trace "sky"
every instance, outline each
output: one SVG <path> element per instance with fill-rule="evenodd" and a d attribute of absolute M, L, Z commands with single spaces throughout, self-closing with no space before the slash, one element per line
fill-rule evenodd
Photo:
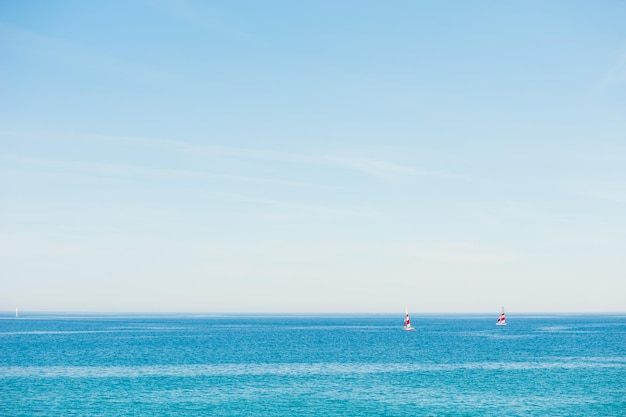
<path fill-rule="evenodd" d="M 266 1 L 4 1 L 0 1 L 0 311 L 121 312 L 402 313 L 481 312 L 566 312 L 625 312 L 626 303 L 626 3 L 621 1 L 482 2 Z"/>

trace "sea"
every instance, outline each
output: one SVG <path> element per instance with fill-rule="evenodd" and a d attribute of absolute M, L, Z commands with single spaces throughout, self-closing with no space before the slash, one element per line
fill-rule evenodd
<path fill-rule="evenodd" d="M 403 311 L 396 315 L 153 315 L 23 314 L 18 318 L 0 315 L 0 416 L 437 416 L 626 416 L 626 314 L 599 315 L 507 315 L 507 327 L 495 327 L 496 315 L 411 315 L 416 331 L 402 330 Z"/>

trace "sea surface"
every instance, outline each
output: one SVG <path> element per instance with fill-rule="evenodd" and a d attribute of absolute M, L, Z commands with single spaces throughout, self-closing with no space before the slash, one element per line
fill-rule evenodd
<path fill-rule="evenodd" d="M 411 320 L 417 331 L 402 331 L 403 313 L 396 315 L 293 315 L 289 316 L 269 315 L 78 315 L 24 314 L 19 318 L 0 316 L 0 416 L 529 416 L 626 416 L 626 315 L 507 315 L 508 327 L 495 327 L 496 315 L 414 315 Z"/>

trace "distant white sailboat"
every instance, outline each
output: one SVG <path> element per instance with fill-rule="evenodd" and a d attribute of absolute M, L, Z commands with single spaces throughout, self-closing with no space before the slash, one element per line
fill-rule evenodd
<path fill-rule="evenodd" d="M 15 317 L 18 318 L 19 317 L 18 308 L 16 308 L 15 313 Z"/>
<path fill-rule="evenodd" d="M 505 315 L 504 308 L 502 308 L 502 312 L 496 323 L 497 326 L 505 326 L 507 325 Z"/>
<path fill-rule="evenodd" d="M 408 309 L 405 308 L 406 311 L 405 316 L 403 328 L 406 331 L 410 331 L 415 330 L 415 328 L 411 326 L 410 320 L 408 312 Z"/>

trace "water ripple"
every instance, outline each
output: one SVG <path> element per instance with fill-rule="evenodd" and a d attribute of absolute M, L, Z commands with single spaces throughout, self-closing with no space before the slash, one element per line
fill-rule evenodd
<path fill-rule="evenodd" d="M 560 369 L 605 368 L 626 368 L 626 358 L 586 358 L 582 360 L 567 360 L 544 362 L 483 362 L 448 364 L 367 363 L 325 363 L 237 364 L 199 365 L 164 365 L 142 366 L 16 366 L 0 367 L 0 379 L 9 378 L 132 378 L 160 376 L 177 377 L 226 376 L 257 375 L 300 376 L 310 375 L 402 373 L 419 372 L 442 372 L 464 370 L 489 370 L 514 371 Z"/>

